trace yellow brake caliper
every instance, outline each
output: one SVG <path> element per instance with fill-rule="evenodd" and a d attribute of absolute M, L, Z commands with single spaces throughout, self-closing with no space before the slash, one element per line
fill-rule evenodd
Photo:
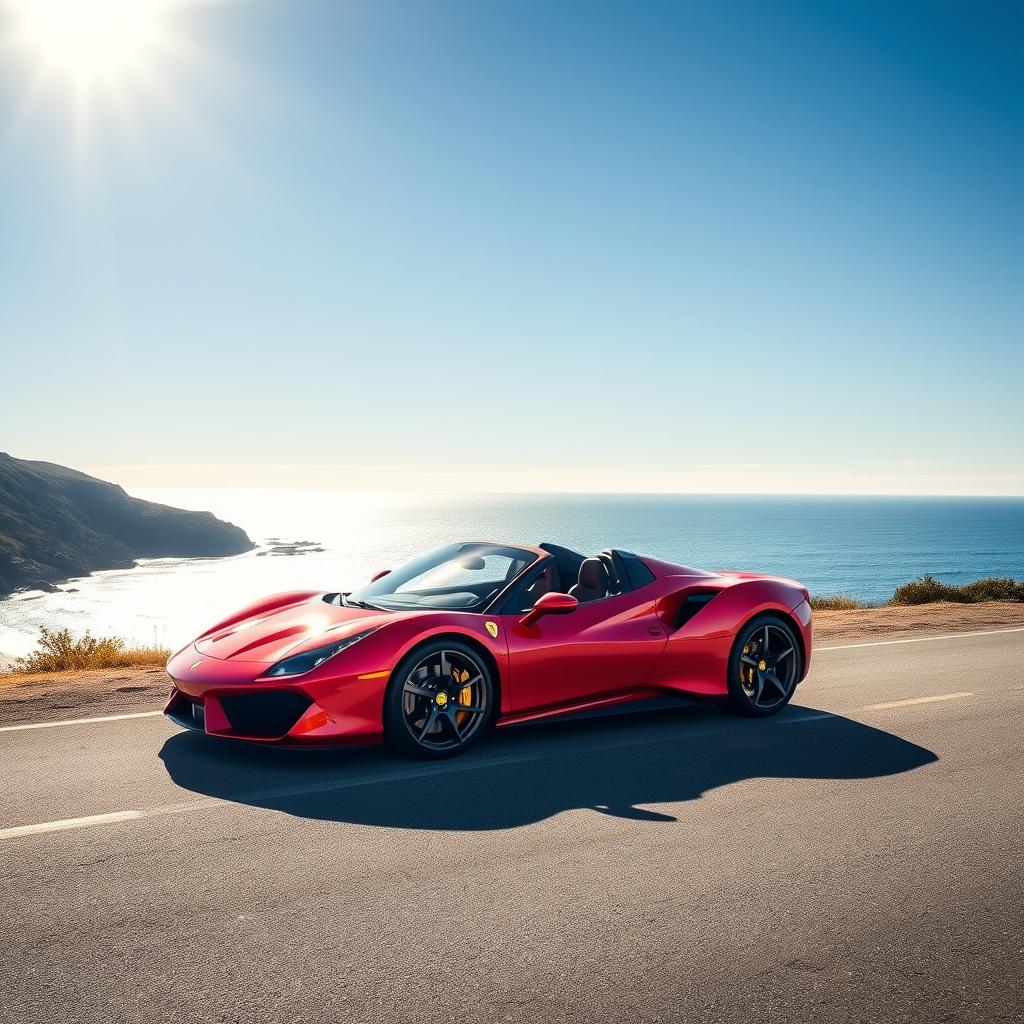
<path fill-rule="evenodd" d="M 463 686 L 458 695 L 458 704 L 469 706 L 472 700 L 472 687 L 468 686 Z M 453 679 L 457 683 L 467 683 L 470 677 L 467 669 L 460 670 L 456 668 L 452 672 Z M 463 720 L 466 716 L 464 712 L 457 712 L 456 716 L 457 724 L 461 725 Z"/>

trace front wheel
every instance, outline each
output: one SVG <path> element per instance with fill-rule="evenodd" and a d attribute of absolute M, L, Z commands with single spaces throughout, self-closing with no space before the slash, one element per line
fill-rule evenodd
<path fill-rule="evenodd" d="M 766 615 L 753 620 L 740 630 L 730 656 L 728 668 L 728 689 L 727 708 L 737 714 L 762 717 L 777 713 L 790 701 L 800 676 L 801 664 L 801 650 L 794 630 L 784 619 L 773 615 Z"/>
<path fill-rule="evenodd" d="M 384 731 L 387 742 L 400 753 L 421 758 L 441 758 L 461 753 L 482 734 L 493 719 L 495 707 L 495 688 L 489 668 L 472 648 L 455 640 L 447 639 L 425 645 L 411 652 L 396 668 L 389 684 L 384 703 Z"/>

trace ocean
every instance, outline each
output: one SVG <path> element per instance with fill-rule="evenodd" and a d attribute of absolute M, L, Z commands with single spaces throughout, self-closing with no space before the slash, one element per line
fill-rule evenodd
<path fill-rule="evenodd" d="M 119 635 L 136 642 L 178 647 L 221 616 L 259 596 L 291 589 L 354 590 L 379 569 L 392 567 L 417 554 L 457 539 L 499 539 L 530 544 L 547 540 L 590 553 L 611 545 L 699 567 L 760 571 L 794 576 L 818 595 L 843 593 L 865 601 L 883 601 L 901 584 L 927 572 L 951 584 L 986 576 L 1024 577 L 1024 499 L 836 497 L 396 494 L 331 491 L 252 491 L 224 490 L 133 491 L 137 496 L 185 508 L 207 510 L 244 528 L 264 550 L 226 559 L 151 559 L 133 569 L 101 572 L 63 585 L 57 593 L 25 593 L 0 602 L 0 652 L 15 656 L 33 649 L 40 626 Z M 297 555 L 266 554 L 270 541 L 315 541 L 324 551 Z"/>

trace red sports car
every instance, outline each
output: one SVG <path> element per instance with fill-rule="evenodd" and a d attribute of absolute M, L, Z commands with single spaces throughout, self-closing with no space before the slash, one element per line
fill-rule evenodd
<path fill-rule="evenodd" d="M 373 578 L 369 585 L 353 593 L 290 592 L 265 598 L 219 623 L 170 659 L 167 669 L 175 684 L 165 713 L 178 724 L 213 735 L 298 747 L 386 742 L 403 753 L 432 758 L 460 753 L 495 723 L 500 726 L 675 693 L 717 699 L 732 712 L 763 717 L 783 709 L 808 669 L 812 635 L 808 591 L 793 580 L 738 572 L 708 572 L 613 549 L 588 557 L 550 543 L 532 547 L 498 543 L 454 543 Z"/>

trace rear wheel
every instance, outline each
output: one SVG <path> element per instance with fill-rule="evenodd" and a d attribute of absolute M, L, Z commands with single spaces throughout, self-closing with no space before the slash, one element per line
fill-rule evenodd
<path fill-rule="evenodd" d="M 777 616 L 769 615 L 759 617 L 746 625 L 739 633 L 731 654 L 728 669 L 728 709 L 739 714 L 762 717 L 777 713 L 790 701 L 800 676 L 801 666 L 801 651 L 794 629 L 783 619 Z"/>
<path fill-rule="evenodd" d="M 393 673 L 385 698 L 384 713 L 385 738 L 393 748 L 406 755 L 424 758 L 442 758 L 461 753 L 482 734 L 493 719 L 495 708 L 495 687 L 489 669 L 481 657 L 469 646 L 449 638 L 416 649 L 402 661 Z"/>

